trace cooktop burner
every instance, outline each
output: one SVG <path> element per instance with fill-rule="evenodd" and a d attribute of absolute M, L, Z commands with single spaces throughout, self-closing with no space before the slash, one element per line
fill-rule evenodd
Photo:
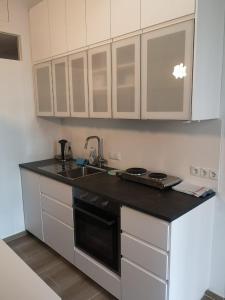
<path fill-rule="evenodd" d="M 164 173 L 154 172 L 149 171 L 143 168 L 130 168 L 125 171 L 126 172 L 121 172 L 117 173 L 117 177 L 118 176 L 122 179 L 146 185 L 152 187 L 163 189 L 170 187 L 177 184 L 181 182 L 181 179 L 177 177 L 165 174 Z"/>
<path fill-rule="evenodd" d="M 126 172 L 133 175 L 137 175 L 139 176 L 143 175 L 147 173 L 147 170 L 143 168 L 130 168 L 126 170 Z"/>
<path fill-rule="evenodd" d="M 167 179 L 167 175 L 163 173 L 151 173 L 148 175 L 150 179 L 159 181 Z"/>

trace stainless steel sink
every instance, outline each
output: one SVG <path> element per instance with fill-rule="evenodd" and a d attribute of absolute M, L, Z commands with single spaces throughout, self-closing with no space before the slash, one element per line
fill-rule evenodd
<path fill-rule="evenodd" d="M 75 179 L 77 178 L 100 173 L 104 172 L 106 171 L 98 168 L 91 167 L 85 166 L 87 167 L 79 167 L 69 170 L 61 171 L 63 172 L 58 172 L 58 175 L 65 177 L 69 179 Z"/>

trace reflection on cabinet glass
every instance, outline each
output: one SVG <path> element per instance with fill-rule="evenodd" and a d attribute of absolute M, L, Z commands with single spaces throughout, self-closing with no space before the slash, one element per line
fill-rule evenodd
<path fill-rule="evenodd" d="M 155 119 L 189 119 L 191 111 L 192 79 L 193 41 L 193 21 L 188 21 L 150 32 L 142 36 L 142 118 L 146 119 L 150 118 Z"/>
<path fill-rule="evenodd" d="M 136 37 L 120 41 L 113 44 L 113 53 L 112 57 L 113 63 L 112 62 L 113 68 L 113 118 L 125 118 L 136 119 L 140 118 L 140 37 L 138 36 Z"/>
<path fill-rule="evenodd" d="M 89 83 L 89 94 L 90 116 L 92 117 L 103 118 L 107 118 L 111 117 L 111 56 L 110 45 L 105 45 L 107 46 L 103 46 L 89 50 L 88 55 L 88 61 Z"/>
<path fill-rule="evenodd" d="M 52 83 L 51 62 L 47 62 L 34 66 L 34 74 L 35 94 L 36 98 L 37 114 L 39 116 L 52 116 L 54 115 L 53 108 L 53 102 Z"/>
<path fill-rule="evenodd" d="M 70 94 L 71 114 L 72 116 L 81 117 L 88 117 L 88 94 L 87 71 L 87 56 L 86 52 L 84 53 L 80 53 L 73 55 L 72 54 L 69 58 L 69 66 L 70 88 Z"/>
<path fill-rule="evenodd" d="M 53 87 L 54 99 L 55 115 L 58 116 L 65 116 L 65 117 L 70 115 L 69 106 L 69 101 L 68 80 L 68 68 L 67 57 L 63 57 L 52 62 L 53 66 Z"/>

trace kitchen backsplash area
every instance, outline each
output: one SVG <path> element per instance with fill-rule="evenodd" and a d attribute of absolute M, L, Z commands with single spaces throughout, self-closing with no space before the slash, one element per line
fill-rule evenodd
<path fill-rule="evenodd" d="M 87 136 L 96 135 L 103 139 L 103 150 L 104 156 L 107 160 L 109 165 L 115 168 L 125 169 L 129 167 L 144 167 L 152 171 L 162 171 L 172 175 L 175 175 L 194 183 L 208 186 L 217 189 L 217 180 L 213 180 L 191 175 L 190 170 L 191 166 L 208 170 L 213 170 L 218 172 L 219 162 L 221 123 L 219 120 L 196 122 L 189 123 L 177 121 L 147 121 L 139 122 L 135 120 L 113 120 L 91 119 L 75 119 L 69 118 L 62 121 L 63 126 L 62 131 L 63 136 L 71 142 L 72 147 L 75 157 L 88 157 L 88 151 L 84 149 L 85 140 Z M 110 156 L 120 156 L 120 160 L 111 159 Z M 97 147 L 94 140 L 90 146 Z"/>

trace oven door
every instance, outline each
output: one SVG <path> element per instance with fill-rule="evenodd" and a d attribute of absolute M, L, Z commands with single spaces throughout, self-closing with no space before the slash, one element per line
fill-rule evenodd
<path fill-rule="evenodd" d="M 82 250 L 117 273 L 119 273 L 119 253 L 118 236 L 119 238 L 118 223 L 119 225 L 118 217 L 110 214 L 97 208 L 84 204 L 80 204 L 75 206 L 75 241 L 76 247 Z"/>

